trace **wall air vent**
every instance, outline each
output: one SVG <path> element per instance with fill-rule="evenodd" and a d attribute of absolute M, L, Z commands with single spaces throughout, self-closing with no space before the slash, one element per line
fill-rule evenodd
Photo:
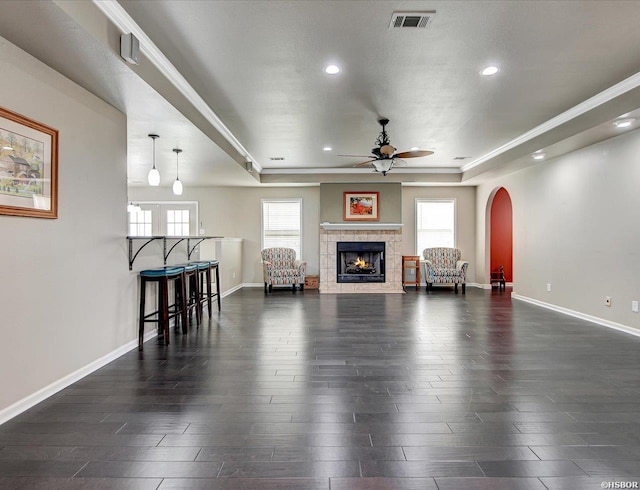
<path fill-rule="evenodd" d="M 431 24 L 432 20 L 436 13 L 435 11 L 426 11 L 422 12 L 393 12 L 389 28 L 426 28 Z"/>

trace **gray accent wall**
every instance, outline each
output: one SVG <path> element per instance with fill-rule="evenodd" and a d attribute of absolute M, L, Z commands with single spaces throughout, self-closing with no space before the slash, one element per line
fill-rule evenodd
<path fill-rule="evenodd" d="M 379 206 L 380 218 L 379 223 L 402 223 L 402 186 L 398 183 L 349 184 L 320 184 L 320 203 L 321 207 L 320 216 L 320 222 L 340 223 L 344 222 L 343 195 L 344 192 L 379 192 Z"/>
<path fill-rule="evenodd" d="M 494 192 L 502 186 L 509 192 L 513 207 L 513 271 L 514 293 L 538 301 L 634 328 L 640 328 L 640 314 L 631 311 L 631 301 L 640 299 L 640 195 L 637 187 L 640 180 L 640 131 L 636 130 L 480 185 L 477 190 L 476 215 L 478 236 L 476 258 L 478 265 L 476 272 L 477 282 L 488 283 L 489 254 L 487 206 Z M 605 306 L 605 296 L 613 298 L 611 307 Z M 547 283 L 551 284 L 551 292 L 546 291 Z"/>
<path fill-rule="evenodd" d="M 0 301 L 2 341 L 0 345 L 0 420 L 20 412 L 37 400 L 40 389 L 49 394 L 77 372 L 136 339 L 136 313 L 137 277 L 128 270 L 126 246 L 126 157 L 127 141 L 126 116 L 7 41 L 0 37 L 0 105 L 59 130 L 59 218 L 54 220 L 6 216 L 0 216 L 2 239 L 0 259 Z"/>

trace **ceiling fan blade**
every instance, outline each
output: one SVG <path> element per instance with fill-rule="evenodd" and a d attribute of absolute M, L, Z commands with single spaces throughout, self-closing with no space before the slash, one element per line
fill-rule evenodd
<path fill-rule="evenodd" d="M 371 162 L 375 161 L 377 159 L 373 159 L 353 165 L 353 167 L 365 167 L 371 164 Z"/>
<path fill-rule="evenodd" d="M 407 151 L 398 153 L 394 155 L 394 157 L 399 158 L 410 158 L 423 157 L 428 156 L 433 154 L 435 152 L 428 150 L 415 150 L 411 151 Z"/>
<path fill-rule="evenodd" d="M 341 154 L 336 156 L 343 157 L 349 157 L 366 158 L 371 158 L 371 155 L 345 155 Z"/>

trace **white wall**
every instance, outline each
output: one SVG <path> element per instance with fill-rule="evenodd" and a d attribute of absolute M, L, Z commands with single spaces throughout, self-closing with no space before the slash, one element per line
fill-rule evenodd
<path fill-rule="evenodd" d="M 0 216 L 1 243 L 0 266 L 0 308 L 2 312 L 0 352 L 0 422 L 28 406 L 27 397 L 137 338 L 135 326 L 136 279 L 128 270 L 125 243 L 126 223 L 123 211 L 126 201 L 126 121 L 125 116 L 0 37 L 0 105 L 48 125 L 59 130 L 59 220 Z"/>
<path fill-rule="evenodd" d="M 403 255 L 422 255 L 422 250 L 416 250 L 416 235 L 415 231 L 416 223 L 416 199 L 456 199 L 456 247 L 462 251 L 462 259 L 469 262 L 467 277 L 467 282 L 475 282 L 477 268 L 475 253 L 476 236 L 475 229 L 475 195 L 475 187 L 464 187 L 460 186 L 454 187 L 424 187 L 404 186 L 402 199 L 403 235 Z"/>
<path fill-rule="evenodd" d="M 261 240 L 261 198 L 303 198 L 303 231 L 302 258 L 308 262 L 307 274 L 319 274 L 319 226 L 320 210 L 319 187 L 200 187 L 192 188 L 185 186 L 184 193 L 178 198 L 183 201 L 199 201 L 200 220 L 207 235 L 242 238 L 242 283 L 263 283 L 262 266 L 260 262 Z M 129 187 L 129 198 L 133 201 L 164 201 L 177 200 L 169 188 Z M 222 262 L 219 267 L 225 267 Z"/>
<path fill-rule="evenodd" d="M 514 292 L 526 297 L 634 328 L 640 328 L 640 314 L 631 312 L 631 300 L 640 300 L 640 234 L 637 229 L 640 218 L 640 193 L 637 186 L 640 181 L 640 131 L 636 130 L 479 186 L 477 190 L 476 214 L 478 235 L 476 261 L 478 261 L 477 282 L 487 283 L 486 212 L 488 198 L 497 187 L 504 186 L 511 196 L 513 208 L 513 246 Z M 604 306 L 605 296 L 612 296 L 612 307 Z M 546 283 L 553 285 L 550 293 L 546 291 Z"/>

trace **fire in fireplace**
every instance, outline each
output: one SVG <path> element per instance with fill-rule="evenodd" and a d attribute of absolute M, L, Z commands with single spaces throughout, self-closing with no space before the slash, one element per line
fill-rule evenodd
<path fill-rule="evenodd" d="M 385 262 L 384 258 L 385 248 L 385 242 L 337 242 L 337 283 L 385 283 Z"/>

